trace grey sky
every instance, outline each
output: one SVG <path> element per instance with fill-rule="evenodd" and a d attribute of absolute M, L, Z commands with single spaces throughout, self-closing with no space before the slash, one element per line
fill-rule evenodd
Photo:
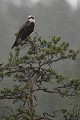
<path fill-rule="evenodd" d="M 76 10 L 80 5 L 80 0 L 66 0 L 66 1 L 70 6 L 72 9 Z"/>
<path fill-rule="evenodd" d="M 15 0 L 17 1 L 13 0 L 2 0 L 5 2 L 11 2 L 15 5 L 19 6 L 22 5 L 23 2 L 27 4 L 25 5 L 29 5 L 29 3 L 32 5 L 37 5 L 35 4 L 42 3 L 44 5 L 50 5 L 52 1 L 53 2 L 55 0 Z M 70 6 L 72 9 L 77 9 L 78 8 L 80 4 L 80 0 L 65 0 Z"/>
<path fill-rule="evenodd" d="M 36 5 L 40 3 L 43 3 L 41 4 L 49 6 L 51 3 L 52 2 L 55 0 L 15 0 L 17 1 L 13 0 L 2 0 L 5 2 L 9 3 L 10 2 L 17 6 L 21 6 L 22 4 L 26 4 L 26 6 L 30 6 L 28 7 Z"/>

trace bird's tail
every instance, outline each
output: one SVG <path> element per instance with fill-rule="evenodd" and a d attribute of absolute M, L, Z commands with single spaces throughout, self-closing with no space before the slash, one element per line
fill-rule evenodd
<path fill-rule="evenodd" d="M 18 46 L 18 40 L 16 39 L 12 47 L 11 48 L 12 50 L 13 48 Z"/>

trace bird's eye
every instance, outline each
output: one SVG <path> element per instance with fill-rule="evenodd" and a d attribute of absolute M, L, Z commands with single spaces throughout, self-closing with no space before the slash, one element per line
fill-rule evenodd
<path fill-rule="evenodd" d="M 30 19 L 34 19 L 34 17 L 29 17 L 29 19 L 32 18 Z"/>

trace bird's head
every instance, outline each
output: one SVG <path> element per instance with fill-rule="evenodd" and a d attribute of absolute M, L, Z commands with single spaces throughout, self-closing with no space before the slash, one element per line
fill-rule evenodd
<path fill-rule="evenodd" d="M 28 19 L 30 22 L 34 22 L 35 24 L 35 19 L 33 15 L 30 15 L 29 14 Z"/>

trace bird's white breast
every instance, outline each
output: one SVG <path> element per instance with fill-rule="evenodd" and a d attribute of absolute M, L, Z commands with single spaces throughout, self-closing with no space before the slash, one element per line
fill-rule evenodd
<path fill-rule="evenodd" d="M 29 20 L 30 22 L 34 22 L 35 24 L 35 19 L 30 18 Z"/>

